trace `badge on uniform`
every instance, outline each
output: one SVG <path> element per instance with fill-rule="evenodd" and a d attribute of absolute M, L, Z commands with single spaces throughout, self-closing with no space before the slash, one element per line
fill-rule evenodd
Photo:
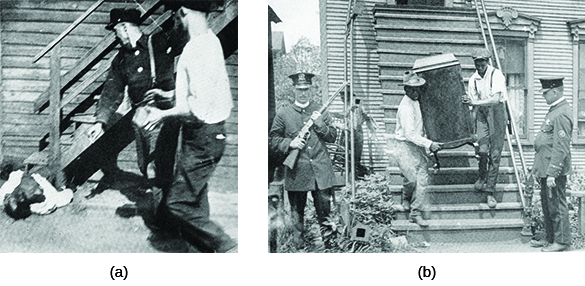
<path fill-rule="evenodd" d="M 564 138 L 566 135 L 565 131 L 564 130 L 560 130 L 558 133 L 558 135 L 560 138 Z"/>

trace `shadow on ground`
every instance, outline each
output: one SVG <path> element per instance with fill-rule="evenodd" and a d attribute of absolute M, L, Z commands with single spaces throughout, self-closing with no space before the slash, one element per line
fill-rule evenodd
<path fill-rule="evenodd" d="M 198 252 L 176 236 L 164 234 L 149 238 L 152 232 L 149 226 L 152 219 L 152 194 L 147 192 L 146 181 L 137 174 L 125 172 L 109 183 L 89 181 L 76 189 L 72 203 L 48 215 L 34 215 L 24 220 L 15 221 L 2 212 L 0 214 L 0 252 L 33 253 L 146 253 L 169 252 Z M 233 238 L 237 240 L 238 215 L 238 206 L 237 193 L 225 193 L 212 187 L 214 182 L 210 182 L 209 198 L 211 207 L 211 219 L 218 223 Z"/>

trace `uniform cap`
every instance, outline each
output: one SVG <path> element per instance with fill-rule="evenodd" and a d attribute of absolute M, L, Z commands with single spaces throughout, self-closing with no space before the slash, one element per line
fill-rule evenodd
<path fill-rule="evenodd" d="M 488 50 L 484 48 L 480 49 L 478 49 L 473 51 L 472 56 L 473 60 L 477 60 L 482 59 L 489 60 L 487 59 L 491 58 L 491 52 Z"/>
<path fill-rule="evenodd" d="M 420 77 L 415 73 L 411 71 L 406 71 L 404 75 L 403 76 L 403 82 L 398 84 L 400 86 L 411 86 L 415 87 L 424 85 L 426 82 L 424 79 Z"/>
<path fill-rule="evenodd" d="M 301 72 L 293 74 L 288 77 L 291 78 L 293 82 L 293 85 L 298 89 L 305 89 L 309 88 L 312 84 L 312 79 L 315 75 L 311 73 L 306 73 Z"/>
<path fill-rule="evenodd" d="M 544 92 L 549 90 L 550 89 L 563 86 L 563 81 L 564 77 L 547 77 L 545 78 L 540 78 L 541 86 L 542 84 L 542 89 L 540 89 L 540 92 Z"/>
<path fill-rule="evenodd" d="M 140 18 L 141 14 L 138 10 L 134 9 L 127 9 L 115 8 L 110 11 L 110 22 L 105 28 L 108 30 L 113 30 L 116 25 L 120 23 L 125 22 L 133 23 L 137 25 L 141 24 Z"/>

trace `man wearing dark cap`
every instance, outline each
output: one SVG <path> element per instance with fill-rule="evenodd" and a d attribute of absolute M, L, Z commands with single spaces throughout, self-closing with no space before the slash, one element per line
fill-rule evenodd
<path fill-rule="evenodd" d="M 571 106 L 563 96 L 563 78 L 541 78 L 542 92 L 547 104 L 551 106 L 546 116 L 534 143 L 536 153 L 532 172 L 539 180 L 541 187 L 540 195 L 544 218 L 544 224 L 546 236 L 544 240 L 531 240 L 531 246 L 542 247 L 542 252 L 555 252 L 568 250 L 571 243 L 571 231 L 566 196 L 567 174 L 571 173 L 571 157 L 570 146 L 573 126 Z"/>
<path fill-rule="evenodd" d="M 147 118 L 146 130 L 150 130 L 163 121 L 172 118 L 178 120 L 181 126 L 181 147 L 177 157 L 177 174 L 171 185 L 163 189 L 164 196 L 157 216 L 164 226 L 171 226 L 179 231 L 182 237 L 201 252 L 237 252 L 237 241 L 233 239 L 217 224 L 210 220 L 210 207 L 208 199 L 208 182 L 224 153 L 226 145 L 226 136 L 225 121 L 229 118 L 233 105 L 232 96 L 221 43 L 207 23 L 207 17 L 211 6 L 201 7 L 193 3 L 202 1 L 184 1 L 171 8 L 176 9 L 176 18 L 188 36 L 189 40 L 184 48 L 177 65 L 176 96 L 176 105 L 170 109 L 153 109 Z M 148 91 L 149 94 L 157 91 Z"/>
<path fill-rule="evenodd" d="M 474 106 L 476 113 L 476 121 L 479 150 L 479 170 L 478 178 L 474 186 L 477 191 L 484 191 L 487 195 L 487 205 L 492 208 L 496 208 L 497 202 L 494 197 L 495 187 L 497 180 L 501 155 L 504 143 L 506 129 L 507 115 L 505 107 L 505 102 L 507 98 L 507 91 L 505 82 L 505 78 L 501 71 L 491 66 L 488 62 L 491 57 L 491 52 L 486 49 L 478 49 L 473 52 L 472 56 L 477 71 L 469 78 L 468 89 L 468 96 L 464 102 Z"/>
<path fill-rule="evenodd" d="M 295 149 L 300 150 L 296 163 L 293 169 L 286 167 L 284 188 L 287 192 L 291 207 L 291 214 L 295 230 L 295 239 L 300 240 L 304 229 L 304 211 L 306 204 L 307 194 L 310 190 L 313 199 L 319 222 L 322 226 L 327 228 L 324 224 L 329 216 L 332 197 L 332 188 L 334 181 L 334 172 L 330 157 L 326 147 L 327 142 L 331 143 L 335 141 L 337 133 L 335 128 L 331 126 L 331 121 L 328 113 L 319 114 L 320 105 L 311 101 L 312 96 L 311 87 L 314 74 L 301 72 L 289 76 L 292 80 L 295 87 L 295 103 L 278 109 L 269 134 L 269 151 L 287 154 Z M 314 122 L 307 139 L 297 137 L 302 128 L 310 119 Z"/>
<path fill-rule="evenodd" d="M 101 94 L 96 113 L 96 124 L 88 130 L 88 134 L 92 140 L 97 140 L 109 126 L 114 114 L 124 99 L 126 90 L 132 105 L 132 113 L 137 109 L 153 102 L 169 104 L 174 96 L 175 83 L 174 78 L 174 69 L 175 57 L 180 55 L 184 41 L 174 30 L 160 32 L 152 35 L 144 35 L 140 28 L 140 11 L 133 9 L 116 9 L 110 11 L 110 21 L 105 28 L 114 31 L 121 44 L 119 51 L 112 63 Z M 174 121 L 168 120 L 161 128 L 156 145 L 166 148 L 157 148 L 158 158 L 155 159 L 156 179 L 155 185 L 159 187 L 172 182 L 172 172 L 174 161 L 170 158 L 174 158 L 179 127 Z M 143 175 L 147 176 L 148 157 L 150 153 L 150 135 L 141 128 L 135 126 L 137 156 L 139 168 Z M 103 183 L 109 184 L 119 170 L 117 166 L 117 154 L 104 154 L 108 161 L 102 168 L 104 175 Z M 156 89 L 161 91 L 159 96 L 147 100 L 145 93 L 150 89 Z"/>
<path fill-rule="evenodd" d="M 426 148 L 433 152 L 441 149 L 440 143 L 432 141 L 424 137 L 424 133 L 423 121 L 418 100 L 420 96 L 422 86 L 427 82 L 412 71 L 406 71 L 403 77 L 403 82 L 398 85 L 404 86 L 405 95 L 399 105 L 397 115 L 397 119 L 394 144 L 395 156 L 404 179 L 403 190 L 403 206 L 404 210 L 410 210 L 409 221 L 424 227 L 428 226 L 428 222 L 422 216 L 423 212 L 426 212 L 428 207 L 426 195 L 426 188 L 428 184 L 428 158 Z"/>

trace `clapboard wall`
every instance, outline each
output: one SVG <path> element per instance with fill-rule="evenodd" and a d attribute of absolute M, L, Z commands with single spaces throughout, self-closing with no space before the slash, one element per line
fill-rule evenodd
<path fill-rule="evenodd" d="M 397 85 L 404 71 L 411 68 L 416 59 L 438 53 L 454 53 L 462 64 L 464 81 L 468 80 L 474 69 L 470 55 L 472 50 L 483 45 L 473 1 L 460 0 L 444 1 L 443 8 L 407 5 L 398 5 L 392 0 L 364 0 L 365 12 L 357 17 L 354 32 L 354 87 L 356 95 L 362 97 L 362 103 L 383 128 L 378 130 L 378 138 L 393 134 L 397 107 L 404 92 Z M 585 11 L 585 2 L 568 0 L 550 1 L 539 0 L 521 1 L 507 1 L 485 0 L 486 5 L 495 35 L 521 37 L 531 42 L 530 64 L 532 65 L 527 75 L 527 94 L 529 123 L 527 127 L 528 137 L 522 140 L 527 161 L 531 166 L 534 155 L 532 141 L 541 124 L 548 107 L 539 91 L 540 87 L 539 76 L 565 76 L 565 97 L 573 103 L 573 40 L 567 21 L 582 19 Z M 321 44 L 324 64 L 322 74 L 331 96 L 343 79 L 343 42 L 348 1 L 334 0 L 321 0 Z M 372 144 L 374 167 L 383 171 L 388 165 L 387 147 L 385 140 Z M 505 27 L 494 12 L 504 7 L 511 7 L 520 14 L 510 27 Z M 581 141 L 575 140 L 572 147 L 575 166 L 585 167 L 585 147 Z M 342 109 L 341 101 L 337 101 L 331 109 L 335 111 Z M 363 160 L 368 160 L 368 142 L 365 143 Z M 425 1 L 409 1 L 408 3 L 421 3 Z"/>
<path fill-rule="evenodd" d="M 49 55 L 45 56 L 36 63 L 32 62 L 34 56 L 39 52 L 97 1 L 78 1 L 10 0 L 1 0 L 0 63 L 1 67 L 0 120 L 0 160 L 5 161 L 21 161 L 39 149 L 39 140 L 49 131 L 48 109 L 39 114 L 34 112 L 33 104 L 40 94 L 46 90 L 49 85 Z M 66 72 L 110 31 L 103 28 L 109 21 L 109 11 L 114 8 L 137 8 L 136 4 L 131 1 L 114 0 L 105 2 L 64 40 L 61 45 L 62 57 L 62 73 Z M 237 92 L 238 56 L 237 51 L 226 60 L 235 106 L 227 125 L 228 131 L 228 144 L 225 155 L 216 173 L 224 178 L 237 178 Z M 130 144 L 119 156 L 119 164 L 121 168 L 131 171 L 137 171 L 134 144 Z M 88 92 L 97 89 L 103 78 L 85 91 Z M 72 110 L 79 102 L 73 102 L 66 110 Z M 234 190 L 237 183 L 232 183 L 227 187 Z M 116 54 L 115 50 L 104 58 L 104 60 Z M 148 19 L 144 24 L 150 24 L 152 20 Z M 96 108 L 92 108 L 87 112 L 93 112 Z"/>

